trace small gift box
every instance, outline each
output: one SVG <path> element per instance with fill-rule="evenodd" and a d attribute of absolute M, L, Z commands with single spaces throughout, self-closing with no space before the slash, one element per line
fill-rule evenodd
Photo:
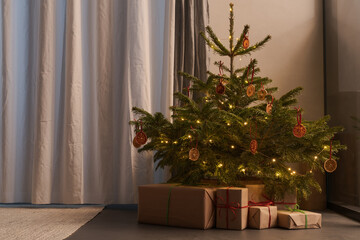
<path fill-rule="evenodd" d="M 217 197 L 216 212 L 217 210 L 216 227 L 219 228 L 228 229 L 241 230 L 245 229 L 247 225 L 248 209 L 248 190 L 245 188 L 236 188 L 228 187 L 226 188 L 218 188 L 216 192 L 217 193 Z"/>
<path fill-rule="evenodd" d="M 297 197 L 296 193 L 290 194 L 292 193 L 285 193 L 283 199 L 282 199 L 278 201 L 274 201 L 267 197 L 264 191 L 265 185 L 261 184 L 248 184 L 250 185 L 245 185 L 246 188 L 248 188 L 248 194 L 249 198 L 248 200 L 253 202 L 260 203 L 267 203 L 272 202 L 275 207 L 276 205 L 278 210 L 286 210 L 286 206 L 294 207 L 297 203 Z"/>
<path fill-rule="evenodd" d="M 314 229 L 321 228 L 321 214 L 308 211 L 300 210 L 298 205 L 297 205 L 293 208 L 288 208 L 288 210 L 282 210 L 278 211 L 278 226 L 281 227 L 289 229 Z"/>
<path fill-rule="evenodd" d="M 277 207 L 268 205 L 269 206 L 249 206 L 249 211 L 248 226 L 251 228 L 262 229 L 274 227 L 277 225 Z"/>

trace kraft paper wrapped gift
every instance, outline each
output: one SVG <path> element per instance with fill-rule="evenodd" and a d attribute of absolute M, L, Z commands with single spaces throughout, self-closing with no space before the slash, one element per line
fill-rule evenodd
<path fill-rule="evenodd" d="M 293 207 L 294 207 L 297 202 L 297 197 L 296 193 L 292 194 L 288 193 L 285 193 L 284 197 L 282 200 L 278 201 L 273 201 L 266 197 L 266 195 L 264 191 L 265 185 L 261 184 L 248 184 L 250 185 L 245 185 L 246 188 L 248 188 L 248 193 L 249 199 L 247 200 L 257 203 L 267 203 L 271 201 L 273 202 L 273 205 L 277 206 L 278 210 L 286 210 L 286 206 Z"/>
<path fill-rule="evenodd" d="M 145 223 L 192 228 L 207 229 L 212 228 L 215 223 L 215 198 L 216 188 L 180 186 L 172 184 L 151 184 L 147 185 L 139 186 L 138 217 L 138 223 Z"/>
<path fill-rule="evenodd" d="M 299 210 L 302 212 L 294 211 L 281 210 L 279 211 L 278 212 L 278 226 L 283 228 L 292 229 L 314 229 L 321 228 L 321 214 L 308 211 Z"/>
<path fill-rule="evenodd" d="M 247 227 L 248 207 L 248 190 L 245 188 L 238 188 L 234 187 L 234 188 L 225 187 L 223 188 L 217 188 L 216 195 L 217 193 L 216 216 L 216 227 L 218 228 L 238 230 L 242 230 Z"/>
<path fill-rule="evenodd" d="M 277 223 L 277 207 L 275 206 L 249 206 L 249 210 L 248 227 L 253 228 L 260 229 L 264 229 L 274 227 L 276 227 Z"/>

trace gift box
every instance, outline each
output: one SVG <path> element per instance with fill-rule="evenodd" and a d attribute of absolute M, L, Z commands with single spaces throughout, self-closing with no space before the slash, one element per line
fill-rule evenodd
<path fill-rule="evenodd" d="M 216 195 L 217 193 L 216 213 L 217 211 L 216 218 L 216 227 L 219 228 L 228 229 L 241 230 L 245 229 L 247 225 L 248 209 L 248 190 L 245 188 L 234 188 L 227 187 L 225 188 L 217 188 Z"/>
<path fill-rule="evenodd" d="M 314 229 L 321 228 L 321 214 L 308 211 L 298 210 L 300 209 L 296 209 L 291 211 L 286 210 L 282 210 L 278 211 L 278 226 L 283 228 L 292 229 Z"/>
<path fill-rule="evenodd" d="M 265 193 L 264 191 L 265 185 L 261 184 L 249 184 L 244 186 L 249 189 L 248 190 L 249 202 L 259 203 L 264 204 L 272 202 L 273 205 L 277 206 L 278 211 L 279 210 L 286 210 L 286 206 L 293 207 L 297 204 L 297 197 L 296 193 L 290 194 L 292 193 L 285 193 L 283 199 L 278 201 L 272 201 L 274 200 L 268 198 Z"/>
<path fill-rule="evenodd" d="M 172 184 L 151 184 L 147 185 L 139 186 L 138 217 L 138 223 L 145 223 L 192 228 L 207 229 L 212 228 L 215 223 L 215 198 L 216 188 L 180 186 Z"/>
<path fill-rule="evenodd" d="M 252 228 L 261 229 L 269 228 L 274 227 L 277 225 L 277 207 L 275 206 L 249 206 L 249 210 L 248 227 Z"/>

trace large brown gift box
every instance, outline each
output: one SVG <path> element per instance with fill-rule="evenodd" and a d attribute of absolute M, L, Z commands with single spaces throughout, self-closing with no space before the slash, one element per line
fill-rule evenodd
<path fill-rule="evenodd" d="M 266 195 L 264 191 L 265 185 L 261 184 L 248 184 L 250 185 L 245 185 L 246 188 L 248 188 L 248 194 L 249 198 L 248 200 L 255 203 L 266 203 L 272 201 L 275 206 L 277 206 L 278 210 L 286 210 L 286 206 L 293 208 L 296 205 L 297 201 L 297 197 L 296 193 L 292 194 L 286 192 L 282 200 L 278 201 L 273 201 L 266 197 Z"/>
<path fill-rule="evenodd" d="M 227 187 L 223 188 L 217 188 L 217 193 L 216 225 L 217 228 L 240 230 L 245 229 L 247 225 L 248 209 L 248 190 L 245 188 L 232 188 Z"/>
<path fill-rule="evenodd" d="M 215 221 L 215 198 L 216 188 L 179 186 L 172 184 L 151 184 L 147 185 L 139 186 L 138 217 L 138 223 L 147 223 L 183 227 L 205 229 L 213 228 Z"/>
<path fill-rule="evenodd" d="M 296 212 L 298 211 L 291 211 L 281 210 L 279 211 L 278 212 L 278 226 L 281 227 L 289 229 L 303 229 L 307 228 L 310 229 L 314 229 L 321 228 L 321 214 L 308 211 Z M 306 224 L 306 217 L 307 219 L 307 227 Z"/>
<path fill-rule="evenodd" d="M 277 223 L 277 207 L 275 206 L 249 206 L 249 212 L 248 225 L 250 228 L 263 229 L 267 228 L 276 227 Z"/>

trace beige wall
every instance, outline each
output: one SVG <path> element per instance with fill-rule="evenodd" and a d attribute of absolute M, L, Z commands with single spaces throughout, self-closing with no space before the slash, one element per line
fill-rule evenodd
<path fill-rule="evenodd" d="M 300 106 L 305 109 L 305 113 L 304 117 L 308 119 L 316 119 L 323 116 L 324 110 L 323 71 L 323 54 L 322 1 L 320 0 L 243 0 L 233 1 L 225 0 L 209 0 L 210 24 L 215 32 L 222 41 L 228 43 L 228 25 L 229 3 L 234 1 L 235 26 L 235 35 L 240 35 L 244 25 L 249 23 L 250 27 L 250 42 L 254 43 L 263 39 L 266 35 L 270 34 L 272 38 L 268 44 L 262 49 L 254 53 L 252 57 L 256 58 L 259 62 L 259 66 L 261 69 L 261 76 L 267 76 L 273 80 L 272 86 L 278 86 L 280 91 L 274 96 L 280 96 L 293 88 L 300 86 L 304 87 L 303 93 L 300 97 Z M 215 72 L 219 71 L 216 67 L 212 66 L 214 61 L 222 60 L 220 56 L 212 55 L 210 62 L 210 71 Z M 243 57 L 241 61 L 236 60 L 237 66 L 243 66 L 249 63 L 250 56 Z"/>
<path fill-rule="evenodd" d="M 272 37 L 271 41 L 262 49 L 252 55 L 252 57 L 258 59 L 261 70 L 261 76 L 267 76 L 273 80 L 272 86 L 279 87 L 279 91 L 275 94 L 276 98 L 296 87 L 301 86 L 305 89 L 299 99 L 300 105 L 305 111 L 304 118 L 311 120 L 317 119 L 323 116 L 324 112 L 324 88 L 323 65 L 323 37 L 322 4 L 322 0 L 240 0 L 236 1 L 222 0 L 209 0 L 210 24 L 222 42 L 228 42 L 228 31 L 229 25 L 228 21 L 229 7 L 229 2 L 234 2 L 235 26 L 235 35 L 239 36 L 245 24 L 250 24 L 250 42 L 254 43 L 263 39 L 269 33 Z M 312 197 L 317 203 L 305 204 L 309 208 L 325 208 L 325 193 L 312 195 Z M 220 56 L 215 55 L 211 55 L 210 60 L 210 71 L 217 73 L 218 69 L 212 65 L 214 61 L 223 60 Z M 250 56 L 236 59 L 237 67 L 249 64 Z M 325 190 L 325 178 L 322 176 L 317 176 Z"/>

